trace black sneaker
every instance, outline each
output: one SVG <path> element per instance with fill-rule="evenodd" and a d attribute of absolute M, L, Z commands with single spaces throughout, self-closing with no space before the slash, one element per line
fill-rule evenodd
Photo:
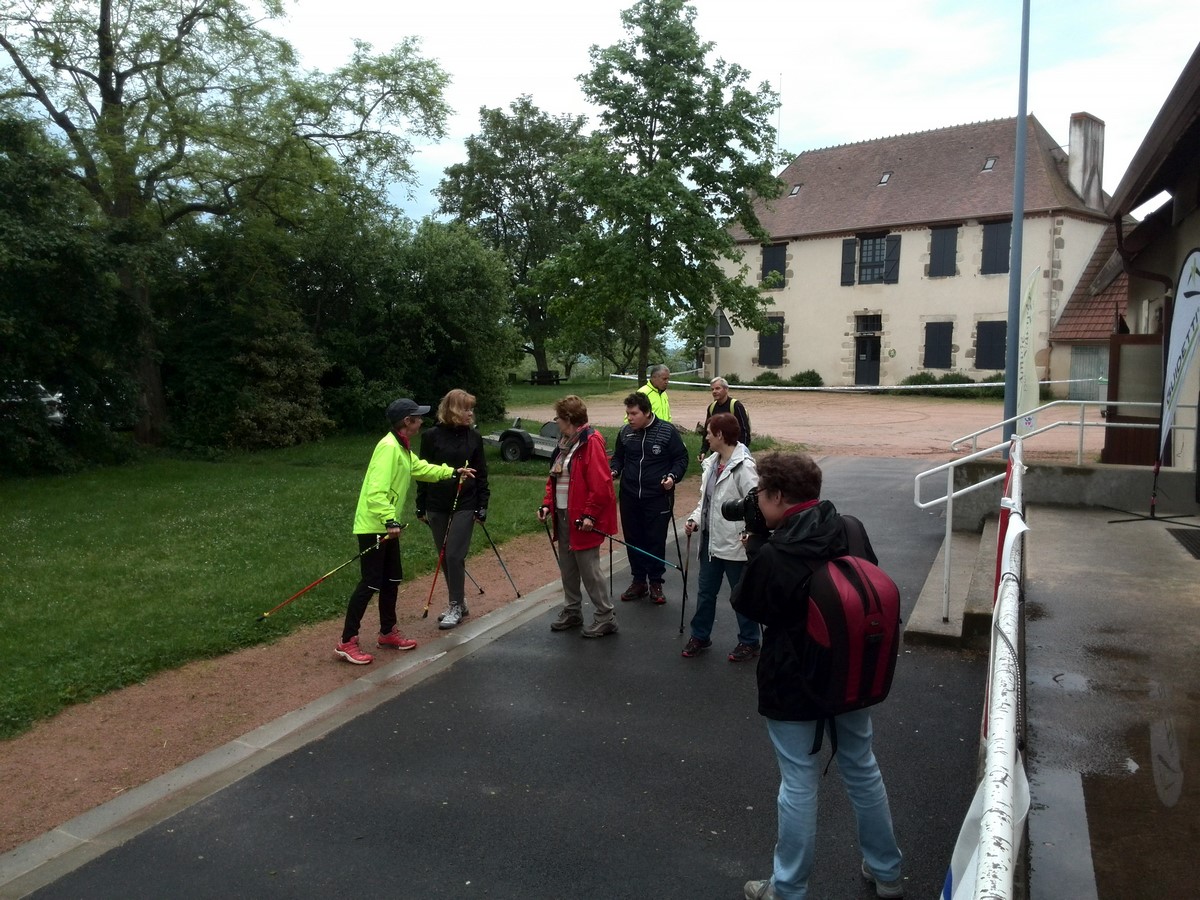
<path fill-rule="evenodd" d="M 732 651 L 728 654 L 728 660 L 732 662 L 741 662 L 750 660 L 756 657 L 760 651 L 758 645 L 752 645 L 739 642 Z"/>
<path fill-rule="evenodd" d="M 630 585 L 620 596 L 621 601 L 633 601 L 647 595 L 648 591 L 646 583 L 641 581 L 633 581 Z"/>
<path fill-rule="evenodd" d="M 704 650 L 710 648 L 712 644 L 711 640 L 701 640 L 692 636 L 687 642 L 682 651 L 682 656 L 690 658 L 697 656 Z"/>
<path fill-rule="evenodd" d="M 667 602 L 663 592 L 663 587 L 662 582 L 651 582 L 649 586 L 649 595 L 654 604 L 661 605 Z"/>

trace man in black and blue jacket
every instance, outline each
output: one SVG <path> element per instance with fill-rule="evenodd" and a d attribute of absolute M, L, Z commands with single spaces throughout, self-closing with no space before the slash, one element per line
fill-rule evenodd
<path fill-rule="evenodd" d="M 674 488 L 687 471 L 688 453 L 680 435 L 673 425 L 653 415 L 650 399 L 644 394 L 635 392 L 625 398 L 627 422 L 617 436 L 612 463 L 613 478 L 621 480 L 619 505 L 624 539 L 632 546 L 627 549 L 632 579 L 630 585 L 621 596 L 622 601 L 631 601 L 647 595 L 657 604 L 665 603 L 662 587 L 665 563 L 666 538 L 672 515 Z"/>

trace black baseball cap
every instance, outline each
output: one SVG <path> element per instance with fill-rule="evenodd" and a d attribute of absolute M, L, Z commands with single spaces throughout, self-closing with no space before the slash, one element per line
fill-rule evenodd
<path fill-rule="evenodd" d="M 414 400 L 407 398 L 399 398 L 390 403 L 386 411 L 386 415 L 390 423 L 395 424 L 410 416 L 424 416 L 430 412 L 431 406 L 417 404 Z"/>

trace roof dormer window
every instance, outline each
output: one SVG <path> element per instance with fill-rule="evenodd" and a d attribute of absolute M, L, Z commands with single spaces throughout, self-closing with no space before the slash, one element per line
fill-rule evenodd
<path fill-rule="evenodd" d="M 797 196 L 803 184 L 796 184 L 791 187 L 788 197 L 792 197 Z"/>
<path fill-rule="evenodd" d="M 989 171 L 993 170 L 998 159 L 998 157 L 990 156 L 986 158 L 981 171 Z"/>
<path fill-rule="evenodd" d="M 888 184 L 891 177 L 893 173 L 892 171 L 886 171 L 882 173 L 882 174 L 878 183 L 880 185 L 884 185 Z"/>

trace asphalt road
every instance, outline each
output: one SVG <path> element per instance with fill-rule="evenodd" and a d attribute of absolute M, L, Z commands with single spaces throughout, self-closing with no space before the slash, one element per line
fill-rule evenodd
<path fill-rule="evenodd" d="M 672 569 L 667 580 L 668 605 L 618 604 L 619 635 L 593 642 L 549 631 L 552 610 L 490 642 L 411 689 L 151 828 L 33 894 L 37 897 L 327 897 L 332 895 L 519 898 L 737 898 L 748 878 L 767 877 L 774 838 L 777 771 L 763 722 L 756 712 L 753 665 L 727 663 L 725 653 L 736 642 L 732 611 L 721 601 L 712 652 L 692 660 L 680 658 L 680 579 Z M 902 648 L 892 695 L 875 713 L 876 749 L 888 786 L 910 897 L 936 896 L 974 786 L 985 660 L 977 654 L 924 647 Z M 931 567 L 942 533 L 942 519 L 912 506 L 912 478 L 926 463 L 909 459 L 836 458 L 823 460 L 826 498 L 864 520 L 884 568 L 896 579 L 910 610 Z M 874 896 L 861 877 L 852 815 L 834 765 L 823 783 L 817 869 L 809 896 L 851 898 Z"/>

